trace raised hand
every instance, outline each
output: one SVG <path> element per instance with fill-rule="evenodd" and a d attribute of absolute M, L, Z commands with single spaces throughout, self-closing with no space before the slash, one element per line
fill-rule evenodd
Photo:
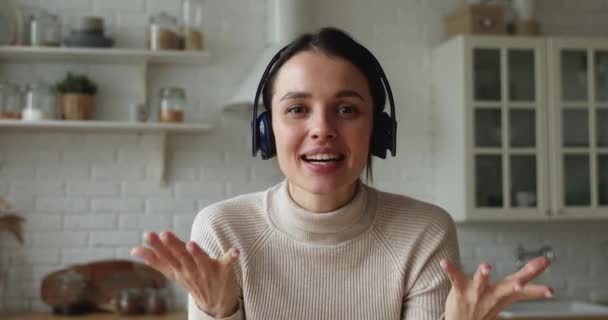
<path fill-rule="evenodd" d="M 529 284 L 529 282 L 543 272 L 551 264 L 546 257 L 538 257 L 531 260 L 517 272 L 493 284 L 488 283 L 488 278 L 491 268 L 490 264 L 484 263 L 480 264 L 473 279 L 469 279 L 455 266 L 445 259 L 441 261 L 441 266 L 448 276 L 452 287 L 445 304 L 445 320 L 486 320 L 495 319 L 503 308 L 517 301 L 550 298 L 553 294 L 553 289 L 544 285 Z"/>
<path fill-rule="evenodd" d="M 188 291 L 199 308 L 213 317 L 226 317 L 237 311 L 240 293 L 233 269 L 233 264 L 237 261 L 239 254 L 238 249 L 232 248 L 223 256 L 217 259 L 213 259 L 206 253 L 193 241 L 184 242 L 169 232 L 165 231 L 158 234 L 148 231 L 144 236 L 144 240 L 150 247 L 139 246 L 132 249 L 131 254 L 140 258 L 148 265 L 156 269 L 169 278 L 177 282 Z"/>

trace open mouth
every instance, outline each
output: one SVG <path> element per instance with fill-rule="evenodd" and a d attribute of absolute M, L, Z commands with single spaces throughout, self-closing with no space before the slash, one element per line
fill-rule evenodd
<path fill-rule="evenodd" d="M 301 159 L 309 163 L 314 164 L 326 164 L 335 163 L 344 160 L 345 156 L 341 154 L 325 153 L 321 154 L 305 155 L 301 156 Z"/>

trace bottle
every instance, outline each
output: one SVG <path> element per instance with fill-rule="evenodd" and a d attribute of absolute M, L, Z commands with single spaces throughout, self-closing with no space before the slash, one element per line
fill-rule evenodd
<path fill-rule="evenodd" d="M 16 84 L 10 83 L 0 83 L 0 119 L 20 119 L 22 106 L 20 90 Z"/>
<path fill-rule="evenodd" d="M 204 1 L 202 0 L 182 0 L 182 23 L 180 33 L 182 38 L 184 50 L 203 50 L 204 47 L 203 42 L 202 21 L 203 23 Z"/>
<path fill-rule="evenodd" d="M 163 12 L 151 17 L 149 22 L 148 43 L 148 48 L 151 50 L 176 50 L 180 48 L 180 40 L 177 32 L 178 26 L 176 18 L 164 12 Z"/>
<path fill-rule="evenodd" d="M 56 95 L 54 91 L 50 86 L 43 82 L 37 82 L 26 86 L 25 100 L 26 99 L 25 107 L 22 111 L 22 119 L 26 121 L 37 121 L 57 118 L 56 117 Z"/>
<path fill-rule="evenodd" d="M 168 87 L 160 89 L 160 122 L 172 123 L 175 122 L 183 122 L 183 117 L 184 110 L 186 103 L 186 97 L 185 92 L 182 88 L 172 87 Z"/>
<path fill-rule="evenodd" d="M 45 11 L 41 11 L 34 15 L 30 23 L 30 44 L 33 46 L 59 46 L 61 42 L 61 23 L 59 17 L 56 15 L 52 15 Z"/>

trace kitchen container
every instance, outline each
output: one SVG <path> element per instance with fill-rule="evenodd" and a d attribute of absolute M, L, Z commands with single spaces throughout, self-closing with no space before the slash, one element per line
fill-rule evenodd
<path fill-rule="evenodd" d="M 447 34 L 449 37 L 460 34 L 506 34 L 505 14 L 503 6 L 497 5 L 467 5 L 458 9 L 447 15 L 444 21 Z"/>
<path fill-rule="evenodd" d="M 30 23 L 30 44 L 33 46 L 60 46 L 61 42 L 61 23 L 59 17 L 56 15 L 52 15 L 45 11 L 40 11 L 34 15 Z"/>
<path fill-rule="evenodd" d="M 166 122 L 170 123 L 175 122 L 183 122 L 183 117 L 184 110 L 186 103 L 186 96 L 185 92 L 182 88 L 174 87 L 167 87 L 160 90 L 160 122 Z"/>
<path fill-rule="evenodd" d="M 180 39 L 178 33 L 178 26 L 177 19 L 173 16 L 169 15 L 165 11 L 151 17 L 149 22 L 148 41 L 148 48 L 152 50 L 176 50 L 180 48 Z"/>
<path fill-rule="evenodd" d="M 19 88 L 16 84 L 10 83 L 0 83 L 0 119 L 21 119 L 22 100 Z"/>
<path fill-rule="evenodd" d="M 180 32 L 183 43 L 182 47 L 186 50 L 203 50 L 203 34 L 202 29 L 204 4 L 204 0 L 182 0 L 182 24 Z"/>
<path fill-rule="evenodd" d="M 56 95 L 53 89 L 47 84 L 43 82 L 36 82 L 38 83 L 33 83 L 26 86 L 25 101 L 25 106 L 22 112 L 22 119 L 26 121 L 36 121 L 56 118 Z"/>

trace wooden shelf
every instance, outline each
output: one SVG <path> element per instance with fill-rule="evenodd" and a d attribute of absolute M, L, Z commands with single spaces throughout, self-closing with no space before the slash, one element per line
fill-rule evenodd
<path fill-rule="evenodd" d="M 208 51 L 179 51 L 175 50 L 153 51 L 145 49 L 96 48 L 49 47 L 13 46 L 0 46 L 0 60 L 6 61 L 23 62 L 31 63 L 32 61 L 43 62 L 89 63 L 122 64 L 132 64 L 136 63 L 159 64 L 190 65 L 198 65 L 207 63 L 210 59 L 210 55 Z"/>
<path fill-rule="evenodd" d="M 33 121 L 11 120 L 0 119 L 0 129 L 12 129 L 33 132 L 46 130 L 61 131 L 93 131 L 102 132 L 106 131 L 119 132 L 173 132 L 177 133 L 194 132 L 208 132 L 214 127 L 208 123 L 177 123 L 173 124 L 161 123 L 141 123 L 113 121 L 78 121 L 56 120 Z"/>

